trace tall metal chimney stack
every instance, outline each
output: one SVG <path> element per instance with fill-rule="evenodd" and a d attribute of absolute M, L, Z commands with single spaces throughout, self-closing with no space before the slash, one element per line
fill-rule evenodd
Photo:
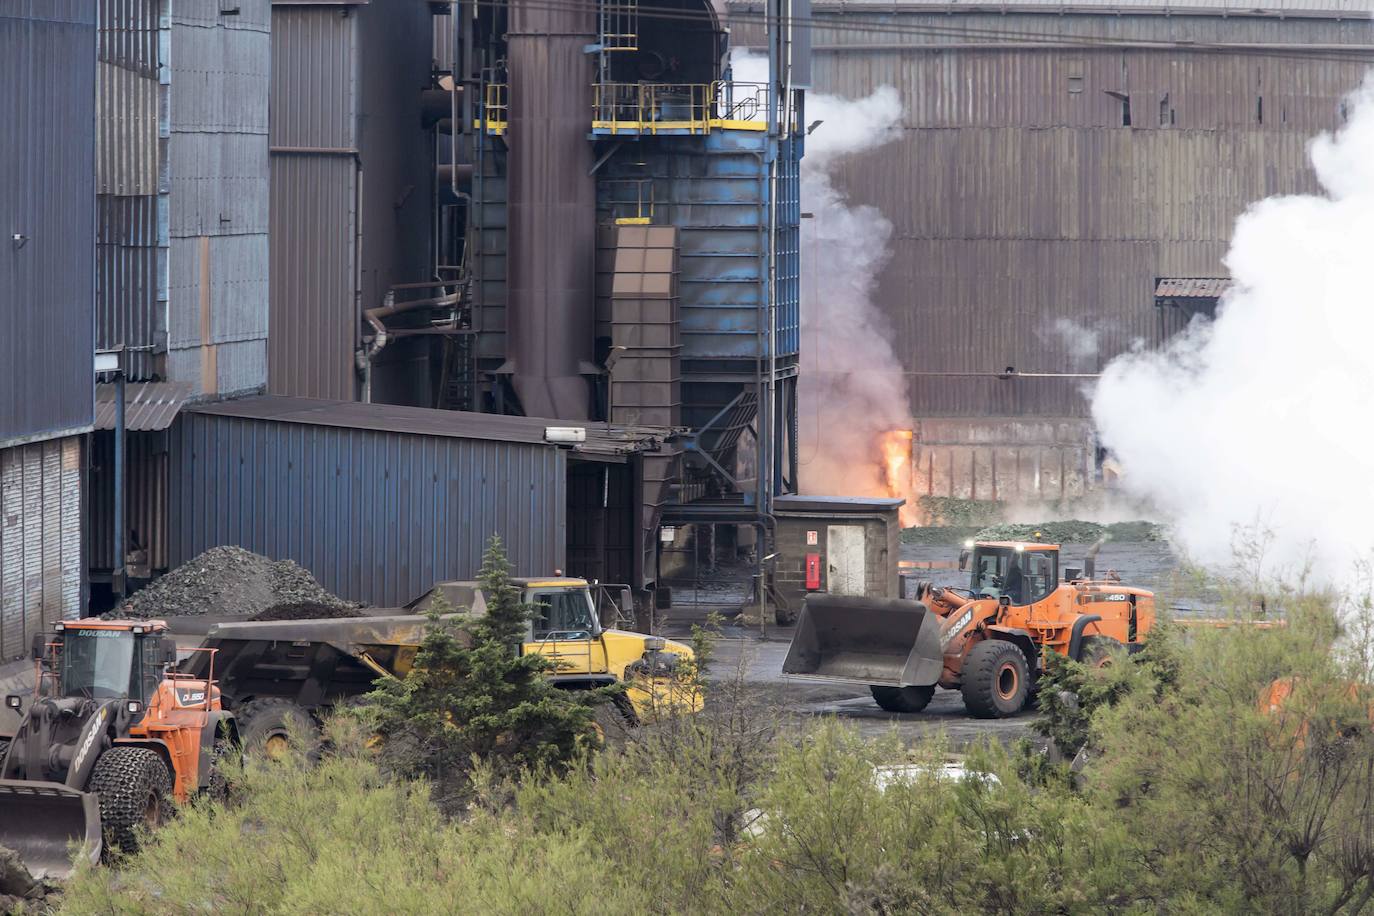
<path fill-rule="evenodd" d="M 589 2 L 554 3 L 547 0 L 511 0 L 509 8 L 508 239 L 507 367 L 526 415 L 585 420 L 589 414 L 589 387 L 584 373 L 593 372 L 596 199 L 592 144 L 588 137 L 592 112 L 593 63 L 584 48 L 596 40 L 596 4 Z"/>

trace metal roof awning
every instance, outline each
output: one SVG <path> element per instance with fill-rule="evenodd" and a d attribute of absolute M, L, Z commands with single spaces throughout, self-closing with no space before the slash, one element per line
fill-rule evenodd
<path fill-rule="evenodd" d="M 423 435 L 557 446 L 546 438 L 548 428 L 580 427 L 586 429 L 585 441 L 566 447 L 578 457 L 593 460 L 623 461 L 625 455 L 658 451 L 677 430 L 671 428 L 614 425 L 593 421 L 573 421 L 444 410 L 440 409 L 264 395 L 194 405 L 190 410 L 202 414 L 258 420 Z"/>
<path fill-rule="evenodd" d="M 1219 299 L 1228 291 L 1232 283 L 1231 278 L 1159 278 L 1155 292 L 1155 299 Z"/>
<path fill-rule="evenodd" d="M 192 392 L 191 384 L 178 382 L 148 382 L 144 383 L 125 383 L 125 425 L 127 431 L 159 431 L 169 427 Z M 116 384 L 99 382 L 96 386 L 96 402 L 95 429 L 112 430 L 116 428 Z"/>

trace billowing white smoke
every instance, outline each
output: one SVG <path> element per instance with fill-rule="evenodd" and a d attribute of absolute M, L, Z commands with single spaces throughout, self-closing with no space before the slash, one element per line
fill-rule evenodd
<path fill-rule="evenodd" d="M 1374 386 L 1374 140 L 1374 79 L 1372 75 L 1352 97 L 1350 121 L 1336 133 L 1321 135 L 1310 144 L 1310 157 L 1325 195 L 1277 197 L 1257 203 L 1238 219 L 1226 264 L 1235 283 L 1212 323 L 1196 322 L 1161 352 L 1138 351 L 1112 360 L 1095 390 L 1092 413 L 1103 440 L 1125 467 L 1124 485 L 1172 517 L 1180 544 L 1199 562 L 1221 567 L 1231 562 L 1237 533 L 1268 532 L 1265 574 L 1290 576 L 1307 568 L 1319 583 L 1340 585 L 1351 574 L 1352 564 L 1374 546 Z"/>
<path fill-rule="evenodd" d="M 889 495 L 880 448 L 881 434 L 894 429 L 911 429 L 911 414 L 902 364 L 894 351 L 891 323 L 872 301 L 877 276 L 887 259 L 891 224 L 876 207 L 852 205 L 832 181 L 834 169 L 844 157 L 884 145 L 897 137 L 903 108 L 896 89 L 885 85 L 861 100 L 808 92 L 805 112 L 808 123 L 820 122 L 806 139 L 801 171 L 801 209 L 812 216 L 802 221 L 801 302 L 801 370 L 799 389 L 801 485 L 805 493 L 856 496 Z M 767 82 L 767 58 L 736 54 L 731 61 L 737 82 Z"/>

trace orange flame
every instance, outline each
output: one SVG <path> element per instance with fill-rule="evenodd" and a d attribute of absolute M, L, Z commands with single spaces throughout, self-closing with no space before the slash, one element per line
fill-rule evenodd
<path fill-rule="evenodd" d="M 901 524 L 906 527 L 919 524 L 920 514 L 912 481 L 913 463 L 913 431 L 908 429 L 895 429 L 882 434 L 879 443 L 882 458 L 883 480 L 889 496 L 903 498 L 907 501 L 900 509 Z"/>

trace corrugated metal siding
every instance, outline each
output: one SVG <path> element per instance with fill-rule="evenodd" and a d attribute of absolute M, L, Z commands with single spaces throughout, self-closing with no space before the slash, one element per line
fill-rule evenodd
<path fill-rule="evenodd" d="M 97 127 L 97 347 L 128 347 L 127 370 L 131 380 L 152 379 L 162 368 L 155 351 L 165 349 L 168 254 L 167 146 L 169 134 L 170 69 L 164 64 L 170 38 L 169 0 L 101 0 L 98 4 Z"/>
<path fill-rule="evenodd" d="M 57 620 L 82 616 L 83 600 L 81 437 L 71 437 L 0 450 L 0 657 L 7 661 L 27 655 L 31 636 Z"/>
<path fill-rule="evenodd" d="M 171 321 L 167 367 L 169 378 L 194 383 L 199 394 L 233 393 L 259 389 L 266 383 L 266 342 L 268 335 L 268 248 L 270 181 L 268 157 L 268 101 L 271 55 L 269 0 L 241 0 L 235 16 L 222 16 L 216 0 L 193 0 L 175 4 L 171 39 L 170 268 Z"/>
<path fill-rule="evenodd" d="M 1340 124 L 1342 96 L 1360 82 L 1374 53 L 1342 60 L 1329 53 L 1275 47 L 1271 53 L 1222 53 L 1174 48 L 1152 50 L 1069 44 L 1085 40 L 1352 45 L 1374 50 L 1374 24 L 1368 20 L 1006 14 L 854 11 L 823 16 L 815 32 L 814 90 L 854 98 L 893 84 L 904 102 L 902 137 L 876 150 L 841 161 L 837 182 L 855 204 L 876 205 L 894 225 L 889 255 L 876 299 L 889 312 L 909 371 L 992 372 L 1010 365 L 1022 371 L 1093 373 L 1139 339 L 1157 344 L 1181 327 L 1177 310 L 1154 308 L 1157 277 L 1224 276 L 1222 261 L 1235 219 L 1250 203 L 1270 195 L 1318 191 L 1304 152 L 1312 134 Z M 911 376 L 910 392 L 914 417 L 1078 417 L 1087 413 L 1082 380 Z M 1009 33 L 1014 40 L 1062 40 L 1058 46 L 972 48 Z M 1123 102 L 1107 92 L 1127 94 L 1132 124 L 1123 127 Z"/>
<path fill-rule="evenodd" d="M 640 193 L 634 183 L 648 180 L 653 189 L 642 194 L 653 201 L 653 223 L 678 227 L 681 233 L 680 272 L 681 322 L 684 360 L 748 360 L 747 374 L 767 343 L 759 337 L 767 291 L 769 187 L 765 159 L 768 137 L 760 131 L 715 131 L 706 138 L 660 137 L 633 156 L 611 158 L 599 171 L 599 205 L 607 219 L 614 213 L 615 203 Z M 778 356 L 785 357 L 798 352 L 798 288 L 795 277 L 799 239 L 799 172 L 795 159 L 788 158 L 780 171 L 779 241 Z M 691 376 L 691 366 L 684 366 L 685 376 Z"/>
<path fill-rule="evenodd" d="M 95 301 L 95 149 L 93 125 L 95 118 L 95 16 L 93 4 L 67 0 L 40 3 L 7 1 L 0 4 L 0 212 L 0 226 L 5 234 L 0 250 L 0 362 L 5 380 L 0 386 L 0 445 L 26 438 L 89 428 L 93 420 L 93 379 L 91 371 Z M 16 233 L 26 237 L 14 245 L 9 237 Z"/>
<path fill-rule="evenodd" d="M 269 388 L 276 394 L 349 400 L 354 398 L 353 356 L 358 331 L 357 274 L 357 146 L 358 18 L 327 7 L 275 6 L 272 11 L 271 205 L 271 302 L 269 346 Z"/>
<path fill-rule="evenodd" d="M 125 520 L 129 533 L 127 548 L 131 553 L 140 548 L 148 552 L 147 564 L 154 570 L 167 570 L 168 564 L 167 521 L 168 456 L 166 432 L 129 433 L 126 440 L 126 507 Z M 90 463 L 87 519 L 88 569 L 107 573 L 113 569 L 115 556 L 113 515 L 114 505 L 114 433 L 101 431 L 90 438 Z"/>
<path fill-rule="evenodd" d="M 359 430 L 184 412 L 172 430 L 171 562 L 175 566 L 218 544 L 236 544 L 275 558 L 291 558 L 310 570 L 325 587 L 347 599 L 394 606 L 410 600 L 441 578 L 473 578 L 488 537 L 500 534 L 517 575 L 541 575 L 564 566 L 566 511 L 566 455 L 554 447 Z"/>

